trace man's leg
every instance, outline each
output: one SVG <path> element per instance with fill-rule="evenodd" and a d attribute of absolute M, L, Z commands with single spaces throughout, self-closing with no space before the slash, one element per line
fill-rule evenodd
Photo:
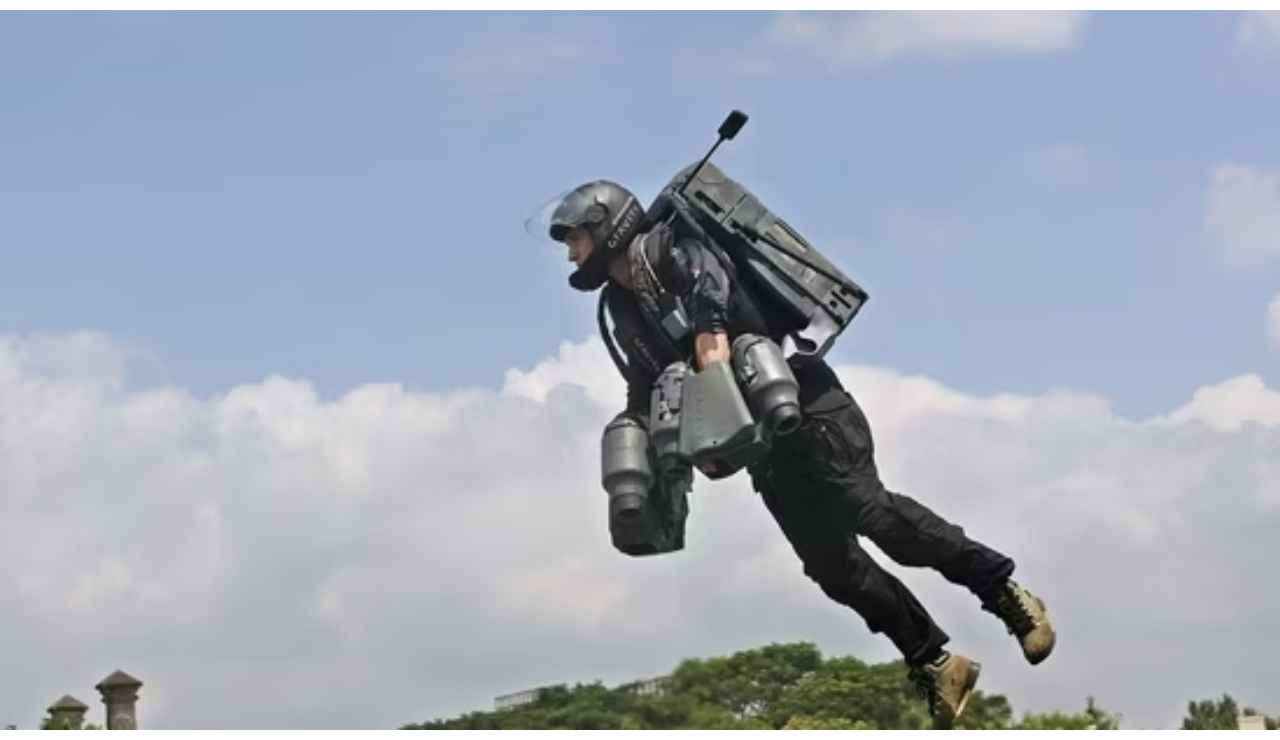
<path fill-rule="evenodd" d="M 869 537 L 882 551 L 903 565 L 934 568 L 949 580 L 969 589 L 981 602 L 984 609 L 996 615 L 1019 642 L 1028 661 L 1036 665 L 1051 654 L 1056 638 L 1043 601 L 1011 580 L 1015 564 L 1010 558 L 967 536 L 960 527 L 943 519 L 913 498 L 887 490 L 879 478 L 874 459 L 874 444 L 867 419 L 852 397 L 845 392 L 848 403 L 836 405 L 824 412 L 812 413 L 807 421 L 807 436 L 798 437 L 796 443 L 810 446 L 816 463 L 809 467 L 826 483 L 836 485 L 844 492 L 842 513 L 849 527 Z"/>
<path fill-rule="evenodd" d="M 858 543 L 855 533 L 840 526 L 837 511 L 839 491 L 810 487 L 805 481 L 772 474 L 756 483 L 766 505 L 802 562 L 805 574 L 817 583 L 829 598 L 853 609 L 863 618 L 871 632 L 885 634 L 902 653 L 908 663 L 919 664 L 936 658 L 949 638 L 905 585 L 878 565 Z"/>
<path fill-rule="evenodd" d="M 816 458 L 815 472 L 820 471 L 825 481 L 840 488 L 843 494 L 841 513 L 850 527 L 867 536 L 887 555 L 901 565 L 934 568 L 951 582 L 964 586 L 985 602 L 1013 573 L 1014 561 L 982 543 L 966 536 L 962 528 L 946 520 L 913 498 L 889 491 L 880 480 L 874 460 L 874 444 L 870 428 L 865 416 L 851 395 L 844 394 L 849 402 L 827 411 L 812 414 L 809 438 L 795 441 L 812 446 L 812 453 Z"/>
<path fill-rule="evenodd" d="M 905 585 L 882 568 L 859 546 L 856 535 L 840 523 L 841 491 L 791 472 L 784 465 L 781 470 L 769 467 L 753 472 L 757 490 L 804 564 L 804 571 L 832 600 L 850 607 L 862 616 L 871 632 L 886 634 L 903 655 L 910 668 L 909 675 L 927 702 L 936 728 L 949 728 L 964 710 L 979 677 L 980 665 L 964 656 L 950 654 L 942 649 L 949 639 Z"/>

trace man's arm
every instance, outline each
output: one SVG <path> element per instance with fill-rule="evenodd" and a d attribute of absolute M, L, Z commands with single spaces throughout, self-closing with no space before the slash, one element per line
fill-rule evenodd
<path fill-rule="evenodd" d="M 671 263 L 677 285 L 689 286 L 691 320 L 695 334 L 694 352 L 696 366 L 699 371 L 714 362 L 729 361 L 731 355 L 727 324 L 730 285 L 728 277 L 719 261 L 701 242 L 691 238 L 683 238 L 676 243 L 670 253 Z"/>
<path fill-rule="evenodd" d="M 715 362 L 725 362 L 730 360 L 731 355 L 727 332 L 722 331 L 699 333 L 695 339 L 695 356 L 698 370 L 700 370 Z"/>

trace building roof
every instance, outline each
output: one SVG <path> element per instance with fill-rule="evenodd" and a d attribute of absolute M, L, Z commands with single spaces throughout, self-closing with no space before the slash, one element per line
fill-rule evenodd
<path fill-rule="evenodd" d="M 116 670 L 94 687 L 100 690 L 105 688 L 128 687 L 136 688 L 142 686 L 142 682 L 126 673 L 122 671 Z"/>
<path fill-rule="evenodd" d="M 68 695 L 64 695 L 48 708 L 49 711 L 60 710 L 86 710 L 90 709 L 87 705 Z"/>

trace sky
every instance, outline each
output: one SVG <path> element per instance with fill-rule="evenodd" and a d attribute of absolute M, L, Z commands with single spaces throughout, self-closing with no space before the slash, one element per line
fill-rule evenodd
<path fill-rule="evenodd" d="M 805 639 L 828 653 L 891 661 L 893 646 L 816 589 L 744 478 L 696 482 L 685 552 L 633 560 L 610 549 L 598 472 L 599 431 L 624 402 L 622 386 L 594 330 L 595 297 L 570 290 L 564 248 L 526 235 L 522 222 L 551 195 L 593 178 L 615 179 L 650 200 L 676 170 L 704 154 L 728 110 L 743 109 L 751 121 L 714 159 L 821 249 L 872 296 L 827 357 L 871 418 L 882 477 L 1018 561 L 1018 578 L 1046 600 L 1060 632 L 1057 653 L 1032 669 L 998 623 L 937 574 L 894 566 L 965 653 L 984 662 L 981 689 L 1007 694 L 1017 711 L 1080 710 L 1090 694 L 1132 728 L 1177 727 L 1187 702 L 1231 692 L 1240 702 L 1280 715 L 1280 637 L 1270 628 L 1280 600 L 1274 550 L 1280 501 L 1280 13 L 13 13 L 0 13 L 0 555 L 7 607 L 0 615 L 0 692 L 0 725 L 37 726 L 43 708 L 68 692 L 102 712 L 92 685 L 118 668 L 142 679 L 142 728 L 384 728 L 491 707 L 493 696 L 549 683 L 629 680 L 664 673 L 683 659 Z"/>

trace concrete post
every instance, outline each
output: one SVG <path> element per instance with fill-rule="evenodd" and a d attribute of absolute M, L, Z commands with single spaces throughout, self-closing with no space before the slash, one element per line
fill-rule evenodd
<path fill-rule="evenodd" d="M 51 723 L 60 728 L 75 729 L 82 729 L 85 715 L 89 707 L 85 704 L 68 695 L 65 695 L 47 708 L 50 715 Z"/>
<path fill-rule="evenodd" d="M 117 670 L 95 686 L 100 693 L 106 708 L 106 730 L 138 730 L 136 711 L 137 691 L 143 683 L 121 671 Z"/>

